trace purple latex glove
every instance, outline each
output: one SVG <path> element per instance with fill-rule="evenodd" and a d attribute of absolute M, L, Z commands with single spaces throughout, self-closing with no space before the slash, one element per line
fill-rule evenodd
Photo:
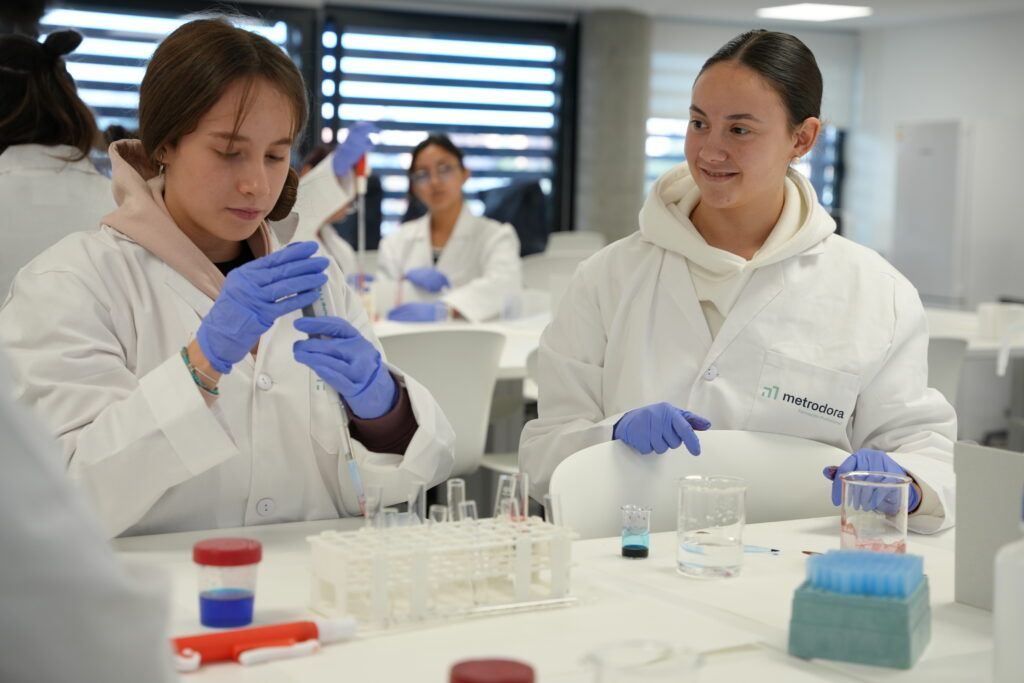
<path fill-rule="evenodd" d="M 389 320 L 404 322 L 433 322 L 445 320 L 448 315 L 448 306 L 442 302 L 411 302 L 400 305 L 392 309 L 387 315 Z"/>
<path fill-rule="evenodd" d="M 855 471 L 884 472 L 907 476 L 905 470 L 885 452 L 871 449 L 860 449 L 848 457 L 838 466 L 828 466 L 823 471 L 823 475 L 833 481 L 831 495 L 833 504 L 838 507 L 842 501 L 842 483 L 840 475 Z M 889 496 L 880 488 L 874 490 L 866 489 L 854 505 L 858 509 L 869 509 L 881 508 L 886 514 L 896 513 L 899 503 L 894 490 Z M 908 510 L 912 511 L 917 507 L 920 497 L 917 488 L 911 484 L 909 494 Z M 879 475 L 878 481 L 884 481 L 884 475 Z"/>
<path fill-rule="evenodd" d="M 346 283 L 354 290 L 358 292 L 359 278 L 358 274 L 352 274 L 347 276 L 346 277 Z M 373 275 L 368 274 L 364 274 L 363 278 L 364 288 L 366 284 L 374 282 L 375 278 Z"/>
<path fill-rule="evenodd" d="M 668 403 L 663 402 L 635 409 L 624 414 L 616 424 L 613 430 L 613 438 L 621 440 L 642 454 L 654 452 L 660 454 L 684 444 L 689 452 L 694 455 L 700 455 L 700 443 L 695 431 L 704 431 L 712 425 L 708 420 L 688 411 L 679 409 Z"/>
<path fill-rule="evenodd" d="M 271 327 L 277 318 L 314 302 L 320 296 L 316 289 L 325 284 L 328 278 L 323 272 L 329 263 L 327 258 L 312 256 L 319 248 L 315 241 L 293 243 L 282 249 L 233 269 L 227 276 L 219 294 L 210 311 L 203 319 L 197 333 L 197 339 L 201 349 L 213 368 L 223 374 L 229 373 L 233 365 L 245 357 L 263 334 Z"/>
<path fill-rule="evenodd" d="M 413 284 L 418 287 L 434 293 L 440 292 L 443 288 L 450 287 L 450 283 L 446 275 L 435 268 L 429 267 L 421 267 L 409 270 L 405 275 L 406 279 Z"/>
<path fill-rule="evenodd" d="M 369 137 L 371 133 L 379 133 L 380 129 L 373 122 L 358 122 L 349 127 L 347 138 L 335 147 L 332 165 L 333 173 L 337 176 L 342 176 L 348 173 L 360 158 L 375 146 Z"/>
<path fill-rule="evenodd" d="M 385 365 L 377 348 L 346 320 L 330 316 L 302 317 L 293 324 L 299 331 L 319 337 L 297 341 L 293 347 L 295 359 L 306 365 L 340 394 L 356 416 L 365 419 L 377 418 L 392 411 L 398 395 L 396 383 Z"/>

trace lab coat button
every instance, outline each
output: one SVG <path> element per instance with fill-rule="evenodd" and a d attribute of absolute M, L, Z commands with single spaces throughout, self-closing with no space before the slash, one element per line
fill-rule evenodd
<path fill-rule="evenodd" d="M 257 376 L 256 380 L 256 384 L 259 389 L 266 391 L 270 389 L 273 385 L 273 381 L 271 377 L 266 374 L 262 373 Z"/>
<path fill-rule="evenodd" d="M 702 377 L 707 381 L 712 381 L 718 377 L 719 373 L 717 366 L 713 364 L 706 369 Z"/>
<path fill-rule="evenodd" d="M 256 505 L 256 510 L 259 515 L 264 517 L 272 515 L 275 508 L 275 504 L 273 498 L 261 498 Z"/>

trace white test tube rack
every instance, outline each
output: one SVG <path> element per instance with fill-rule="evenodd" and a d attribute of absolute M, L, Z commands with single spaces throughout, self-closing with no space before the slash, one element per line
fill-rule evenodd
<path fill-rule="evenodd" d="M 350 532 L 327 531 L 307 538 L 311 547 L 310 574 L 310 608 L 326 617 L 354 617 L 364 631 L 508 609 L 531 609 L 575 602 L 570 592 L 571 543 L 576 534 L 569 528 L 552 525 L 536 517 L 519 521 L 487 518 L 386 528 L 366 527 Z"/>

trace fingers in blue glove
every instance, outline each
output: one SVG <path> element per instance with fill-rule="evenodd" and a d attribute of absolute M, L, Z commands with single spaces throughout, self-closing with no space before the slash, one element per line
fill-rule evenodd
<path fill-rule="evenodd" d="M 451 286 L 446 275 L 437 269 L 430 267 L 421 267 L 409 270 L 405 275 L 406 279 L 416 286 L 434 293 L 440 292 L 443 288 Z"/>
<path fill-rule="evenodd" d="M 357 337 L 365 339 L 359 331 L 347 320 L 333 316 L 319 316 L 317 317 L 306 317 L 295 320 L 294 324 L 295 328 L 307 334 L 341 338 L 353 338 Z"/>
<path fill-rule="evenodd" d="M 899 475 L 906 475 L 905 470 L 885 452 L 872 449 L 859 449 L 844 460 L 838 467 L 832 465 L 822 470 L 825 477 L 832 480 L 831 498 L 834 505 L 839 506 L 842 502 L 842 475 L 854 471 L 884 472 Z M 885 487 L 860 487 L 857 494 L 857 499 L 849 502 L 856 509 L 874 509 L 881 506 L 885 512 L 889 507 L 893 513 L 898 509 L 899 501 L 898 491 L 893 498 L 892 491 Z M 916 505 L 919 497 L 916 490 L 911 485 L 909 499 L 909 509 L 913 509 Z M 878 475 L 877 481 L 882 482 L 886 480 L 885 475 Z"/>
<path fill-rule="evenodd" d="M 315 254 L 319 247 L 318 243 L 314 241 L 301 241 L 288 244 L 283 248 L 251 262 L 247 265 L 251 267 L 258 267 L 267 268 L 277 266 L 282 264 L 306 259 Z"/>
<path fill-rule="evenodd" d="M 387 315 L 389 320 L 404 322 L 433 322 L 444 320 L 447 316 L 447 306 L 442 302 L 410 302 L 393 308 Z"/>
<path fill-rule="evenodd" d="M 710 427 L 710 422 L 699 416 L 664 402 L 647 406 L 627 412 L 613 428 L 613 438 L 620 439 L 642 454 L 653 452 L 660 454 L 684 444 L 692 455 L 700 454 L 700 444 L 694 430 L 703 430 Z"/>
<path fill-rule="evenodd" d="M 374 124 L 369 122 L 359 122 L 349 127 L 345 140 L 338 145 L 334 152 L 332 167 L 334 174 L 340 176 L 346 174 L 359 159 L 373 148 L 373 143 L 369 136 L 373 133 L 379 132 L 379 128 Z"/>

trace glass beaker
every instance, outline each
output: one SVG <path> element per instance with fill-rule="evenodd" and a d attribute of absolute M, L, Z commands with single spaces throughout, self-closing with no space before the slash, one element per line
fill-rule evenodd
<path fill-rule="evenodd" d="M 635 559 L 647 558 L 649 554 L 649 542 L 651 507 L 638 505 L 625 505 L 621 506 L 622 522 L 621 542 L 622 546 L 621 552 L 622 556 Z"/>
<path fill-rule="evenodd" d="M 594 683 L 653 683 L 661 681 L 677 683 L 696 680 L 702 660 L 699 654 L 665 642 L 649 640 L 634 640 L 607 644 L 593 650 L 584 658 L 584 663 L 591 668 Z"/>
<path fill-rule="evenodd" d="M 737 575 L 741 569 L 744 553 L 742 536 L 745 519 L 745 505 L 746 481 L 738 477 L 692 475 L 678 479 L 677 558 L 677 570 L 684 575 L 700 577 L 729 577 Z"/>
<path fill-rule="evenodd" d="M 841 525 L 840 545 L 841 549 L 860 549 L 893 553 L 906 553 L 909 493 L 911 482 L 909 477 L 889 472 L 876 472 L 856 471 L 840 475 L 842 484 Z"/>

